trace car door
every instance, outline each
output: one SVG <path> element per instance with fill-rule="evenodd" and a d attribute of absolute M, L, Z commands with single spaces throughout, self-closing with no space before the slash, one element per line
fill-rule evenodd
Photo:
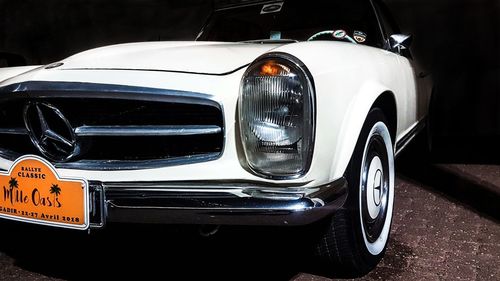
<path fill-rule="evenodd" d="M 394 18 L 386 5 L 382 1 L 374 0 L 372 2 L 376 11 L 382 31 L 386 39 L 386 49 L 390 50 L 399 55 L 407 59 L 413 71 L 412 75 L 416 83 L 416 92 L 414 96 L 408 100 L 406 111 L 407 109 L 414 117 L 416 121 L 422 120 L 427 115 L 429 106 L 430 97 L 432 90 L 432 82 L 430 73 L 423 68 L 414 57 L 411 49 L 399 49 L 401 50 L 392 49 L 390 45 L 389 37 L 394 34 L 400 34 L 402 33 Z M 401 59 L 401 63 L 405 63 L 406 60 Z"/>

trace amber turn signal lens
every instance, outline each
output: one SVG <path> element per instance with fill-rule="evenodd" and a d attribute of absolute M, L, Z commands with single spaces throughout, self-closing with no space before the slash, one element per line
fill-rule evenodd
<path fill-rule="evenodd" d="M 261 66 L 260 73 L 261 76 L 277 76 L 282 75 L 289 72 L 289 69 L 285 68 L 283 65 L 279 64 L 274 61 L 269 61 L 267 62 Z"/>

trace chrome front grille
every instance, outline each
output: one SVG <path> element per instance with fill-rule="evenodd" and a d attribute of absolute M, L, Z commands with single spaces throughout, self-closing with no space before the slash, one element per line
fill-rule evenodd
<path fill-rule="evenodd" d="M 212 160 L 218 158 L 223 151 L 224 133 L 223 113 L 221 106 L 207 95 L 195 93 L 121 86 L 75 83 L 57 83 L 31 82 L 0 88 L 0 155 L 11 160 L 25 154 L 35 154 L 47 158 L 58 167 L 65 168 L 94 169 L 135 169 L 157 167 Z"/>

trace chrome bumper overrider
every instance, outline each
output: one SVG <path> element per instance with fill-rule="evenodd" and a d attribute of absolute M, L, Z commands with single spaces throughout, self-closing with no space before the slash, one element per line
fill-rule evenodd
<path fill-rule="evenodd" d="M 312 188 L 296 187 L 280 187 L 269 185 L 257 185 L 252 183 L 200 182 L 156 183 L 91 183 L 97 195 L 90 197 L 94 199 L 93 206 L 102 206 L 102 212 L 91 214 L 95 219 L 92 225 L 95 228 L 104 226 L 105 222 L 148 223 L 186 224 L 257 225 L 305 225 L 319 220 L 327 216 L 343 206 L 347 196 L 347 183 L 345 179 L 341 178 L 329 184 Z"/>

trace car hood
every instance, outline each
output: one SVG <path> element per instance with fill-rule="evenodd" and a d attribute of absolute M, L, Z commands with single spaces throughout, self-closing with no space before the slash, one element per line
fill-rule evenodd
<path fill-rule="evenodd" d="M 109 46 L 91 50 L 75 55 L 63 61 L 64 64 L 59 69 L 122 69 L 139 70 L 162 71 L 183 72 L 192 73 L 215 74 L 220 75 L 232 72 L 249 64 L 259 56 L 282 45 L 283 44 L 260 44 L 238 43 L 204 42 L 149 42 L 147 43 L 137 43 Z"/>

